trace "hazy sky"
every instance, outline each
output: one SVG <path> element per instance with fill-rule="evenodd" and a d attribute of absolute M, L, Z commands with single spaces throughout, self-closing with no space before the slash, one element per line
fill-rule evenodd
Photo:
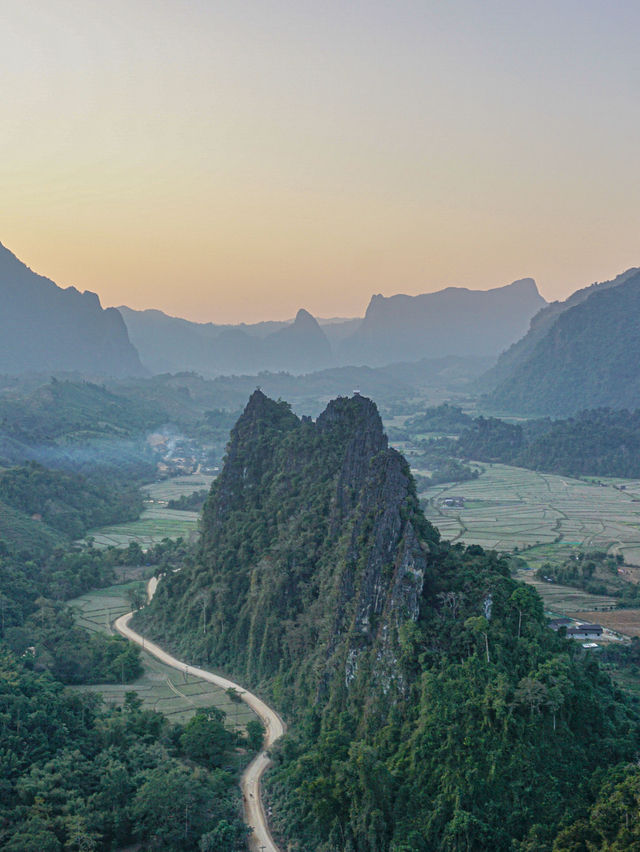
<path fill-rule="evenodd" d="M 0 0 L 0 241 L 31 266 L 60 284 L 98 291 L 103 303 L 157 308 L 198 320 L 230 321 L 288 317 L 303 305 L 317 315 L 362 315 L 371 293 L 427 292 L 453 283 L 483 289 L 533 275 L 546 299 L 563 297 L 576 288 L 640 264 L 640 3 L 609 0 L 421 0 L 216 2 L 212 0 Z"/>

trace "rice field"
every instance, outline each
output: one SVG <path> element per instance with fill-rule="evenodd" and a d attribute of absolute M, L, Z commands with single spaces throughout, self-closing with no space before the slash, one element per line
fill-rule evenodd
<path fill-rule="evenodd" d="M 136 681 L 126 684 L 107 684 L 73 687 L 80 690 L 100 692 L 108 705 L 121 706 L 128 691 L 137 692 L 145 707 L 160 712 L 175 723 L 183 723 L 193 716 L 199 708 L 215 706 L 227 713 L 226 725 L 230 728 L 244 729 L 248 721 L 257 718 L 251 709 L 243 702 L 232 701 L 225 691 L 190 674 L 186 674 L 163 664 L 154 657 L 142 651 L 143 675 Z M 128 597 L 129 590 L 144 588 L 144 582 L 137 581 L 88 593 L 68 602 L 77 611 L 77 622 L 91 631 L 114 633 L 110 626 L 116 618 L 131 609 Z"/>
<path fill-rule="evenodd" d="M 88 535 L 93 538 L 95 547 L 106 547 L 110 545 L 125 547 L 132 541 L 136 541 L 143 549 L 158 543 L 165 537 L 173 539 L 181 537 L 187 540 L 195 540 L 199 533 L 198 528 L 199 514 L 195 512 L 167 509 L 168 500 L 177 499 L 183 495 L 189 495 L 196 491 L 209 488 L 214 477 L 202 474 L 193 474 L 160 481 L 146 486 L 142 490 L 146 493 L 145 507 L 139 519 L 135 521 L 100 528 L 90 531 Z"/>
<path fill-rule="evenodd" d="M 142 490 L 148 494 L 150 500 L 158 501 L 161 504 L 173 499 L 177 499 L 183 495 L 187 496 L 197 491 L 210 488 L 214 478 L 214 476 L 197 473 L 176 477 L 160 481 L 144 486 Z"/>
<path fill-rule="evenodd" d="M 600 484 L 503 465 L 486 465 L 478 479 L 456 484 L 445 484 L 426 489 L 420 494 L 427 518 L 440 530 L 444 538 L 503 551 L 524 550 L 523 556 L 533 569 L 552 558 L 567 555 L 577 549 L 599 549 L 622 554 L 628 564 L 640 565 L 640 480 L 607 480 Z M 446 508 L 441 504 L 445 497 L 465 497 L 465 508 Z"/>
<path fill-rule="evenodd" d="M 600 613 L 614 609 L 617 603 L 617 599 L 611 596 L 590 594 L 582 590 L 560 584 L 548 583 L 538 579 L 534 576 L 532 571 L 519 571 L 516 575 L 517 579 L 528 583 L 536 588 L 544 603 L 545 609 L 551 616 L 556 617 L 566 615 L 572 617 L 587 610 L 596 611 Z M 602 619 L 594 616 L 593 620 L 603 623 Z"/>

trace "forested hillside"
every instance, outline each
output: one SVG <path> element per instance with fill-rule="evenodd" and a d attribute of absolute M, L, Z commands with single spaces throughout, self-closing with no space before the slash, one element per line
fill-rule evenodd
<path fill-rule="evenodd" d="M 634 270 L 612 286 L 596 288 L 584 299 L 562 311 L 544 333 L 535 337 L 512 364 L 513 369 L 487 397 L 486 402 L 495 410 L 526 414 L 568 415 L 588 407 L 637 408 L 640 404 L 640 341 L 637 319 L 640 308 L 640 271 Z M 522 341 L 523 348 L 527 338 Z"/>
<path fill-rule="evenodd" d="M 149 431 L 167 421 L 167 412 L 154 400 L 146 401 L 142 393 L 131 400 L 102 386 L 83 381 L 59 381 L 54 378 L 32 389 L 21 386 L 5 390 L 0 396 L 0 464 L 15 464 L 31 460 L 47 466 L 85 473 L 111 481 L 115 478 L 124 481 L 147 479 L 155 472 L 155 462 L 145 440 Z"/>
<path fill-rule="evenodd" d="M 576 291 L 564 301 L 555 301 L 541 308 L 532 319 L 527 333 L 521 339 L 514 343 L 500 355 L 496 364 L 483 375 L 480 381 L 482 387 L 493 389 L 510 377 L 530 358 L 536 347 L 545 337 L 561 314 L 581 303 L 596 293 L 618 286 L 639 272 L 639 268 L 631 268 L 611 280 L 593 284 Z"/>
<path fill-rule="evenodd" d="M 231 775 L 221 768 L 221 759 L 184 762 L 189 755 L 189 743 L 179 727 L 170 725 L 161 714 L 142 709 L 135 692 L 129 693 L 122 709 L 105 709 L 97 694 L 72 692 L 47 675 L 37 673 L 0 647 L 0 706 L 2 710 L 2 749 L 0 756 L 0 847 L 8 852 L 61 852 L 65 850 L 105 850 L 123 848 L 232 852 L 243 848 L 244 827 L 239 817 L 238 794 Z M 221 725 L 209 725 L 215 733 Z"/>
<path fill-rule="evenodd" d="M 77 474 L 48 469 L 32 462 L 25 465 L 4 468 L 0 467 L 0 501 L 21 513 L 28 519 L 41 523 L 71 539 L 81 538 L 91 528 L 136 519 L 142 510 L 142 497 L 137 487 L 116 487 L 102 476 L 96 480 Z M 7 528 L 6 535 L 11 536 L 11 529 Z"/>
<path fill-rule="evenodd" d="M 426 852 L 433 850 L 551 850 L 560 830 L 584 817 L 597 795 L 598 779 L 611 767 L 623 778 L 640 745 L 638 712 L 599 670 L 595 660 L 547 628 L 536 592 L 511 580 L 506 562 L 493 553 L 446 543 L 422 516 L 406 461 L 388 445 L 374 404 L 359 396 L 334 400 L 316 422 L 295 417 L 285 403 L 271 401 L 257 390 L 233 430 L 225 465 L 204 508 L 202 545 L 194 563 L 164 579 L 152 604 L 138 615 L 138 626 L 193 659 L 222 667 L 268 693 L 293 723 L 277 754 L 269 786 L 275 828 L 291 851 Z"/>

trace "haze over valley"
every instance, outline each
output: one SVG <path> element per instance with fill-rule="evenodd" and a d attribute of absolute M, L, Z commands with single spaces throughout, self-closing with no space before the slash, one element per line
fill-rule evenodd
<path fill-rule="evenodd" d="M 640 287 L 638 113 L 640 5 L 540 1 L 534 4 L 293 2 L 175 3 L 8 0 L 2 7 L 3 116 L 0 153 L 0 849 L 15 852 L 633 852 L 640 848 Z"/>

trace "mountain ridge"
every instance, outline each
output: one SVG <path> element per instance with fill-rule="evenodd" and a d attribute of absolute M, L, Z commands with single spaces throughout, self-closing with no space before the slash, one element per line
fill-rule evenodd
<path fill-rule="evenodd" d="M 597 282 L 579 289 L 563 300 L 549 303 L 533 316 L 526 334 L 501 353 L 495 366 L 489 370 L 481 379 L 483 386 L 489 388 L 508 378 L 520 364 L 522 364 L 531 353 L 536 344 L 544 337 L 556 320 L 563 312 L 580 303 L 595 293 L 619 285 L 638 272 L 638 268 L 632 267 L 610 280 L 603 282 Z"/>
<path fill-rule="evenodd" d="M 480 380 L 495 385 L 485 398 L 485 404 L 503 410 L 531 414 L 573 414 L 582 409 L 604 407 L 635 409 L 640 405 L 640 372 L 637 367 L 640 357 L 640 338 L 636 319 L 640 310 L 640 269 L 632 268 L 610 281 L 579 290 L 562 303 L 554 303 L 535 317 L 526 336 L 505 353 L 494 368 Z"/>
<path fill-rule="evenodd" d="M 425 357 L 468 355 L 485 357 L 495 355 L 526 332 L 531 317 L 546 303 L 532 278 L 524 278 L 506 285 L 485 290 L 473 290 L 461 287 L 448 287 L 439 291 L 411 296 L 402 293 L 387 297 L 378 294 L 371 297 L 363 322 L 351 337 L 343 341 L 339 356 L 354 363 L 366 363 L 377 366 L 394 361 L 418 360 Z"/>
<path fill-rule="evenodd" d="M 34 272 L 0 243 L 0 298 L 2 306 L 0 313 L 0 372 L 16 374 L 46 370 L 52 372 L 73 371 L 117 377 L 144 375 L 145 371 L 130 339 L 122 315 L 114 308 L 102 309 L 98 295 L 89 291 L 80 292 L 76 287 L 61 288 L 51 280 Z"/>
<path fill-rule="evenodd" d="M 144 364 L 154 373 L 192 370 L 206 376 L 276 370 L 303 373 L 335 366 L 361 365 L 382 366 L 401 361 L 416 361 L 429 357 L 449 357 L 469 355 L 476 357 L 497 357 L 500 351 L 525 333 L 530 319 L 539 307 L 546 304 L 532 278 L 527 278 L 486 291 L 455 287 L 416 296 L 399 294 L 387 298 L 377 293 L 370 300 L 364 318 L 320 322 L 302 307 L 293 321 L 232 325 L 194 322 L 153 310 L 135 311 L 125 306 L 119 308 Z"/>

